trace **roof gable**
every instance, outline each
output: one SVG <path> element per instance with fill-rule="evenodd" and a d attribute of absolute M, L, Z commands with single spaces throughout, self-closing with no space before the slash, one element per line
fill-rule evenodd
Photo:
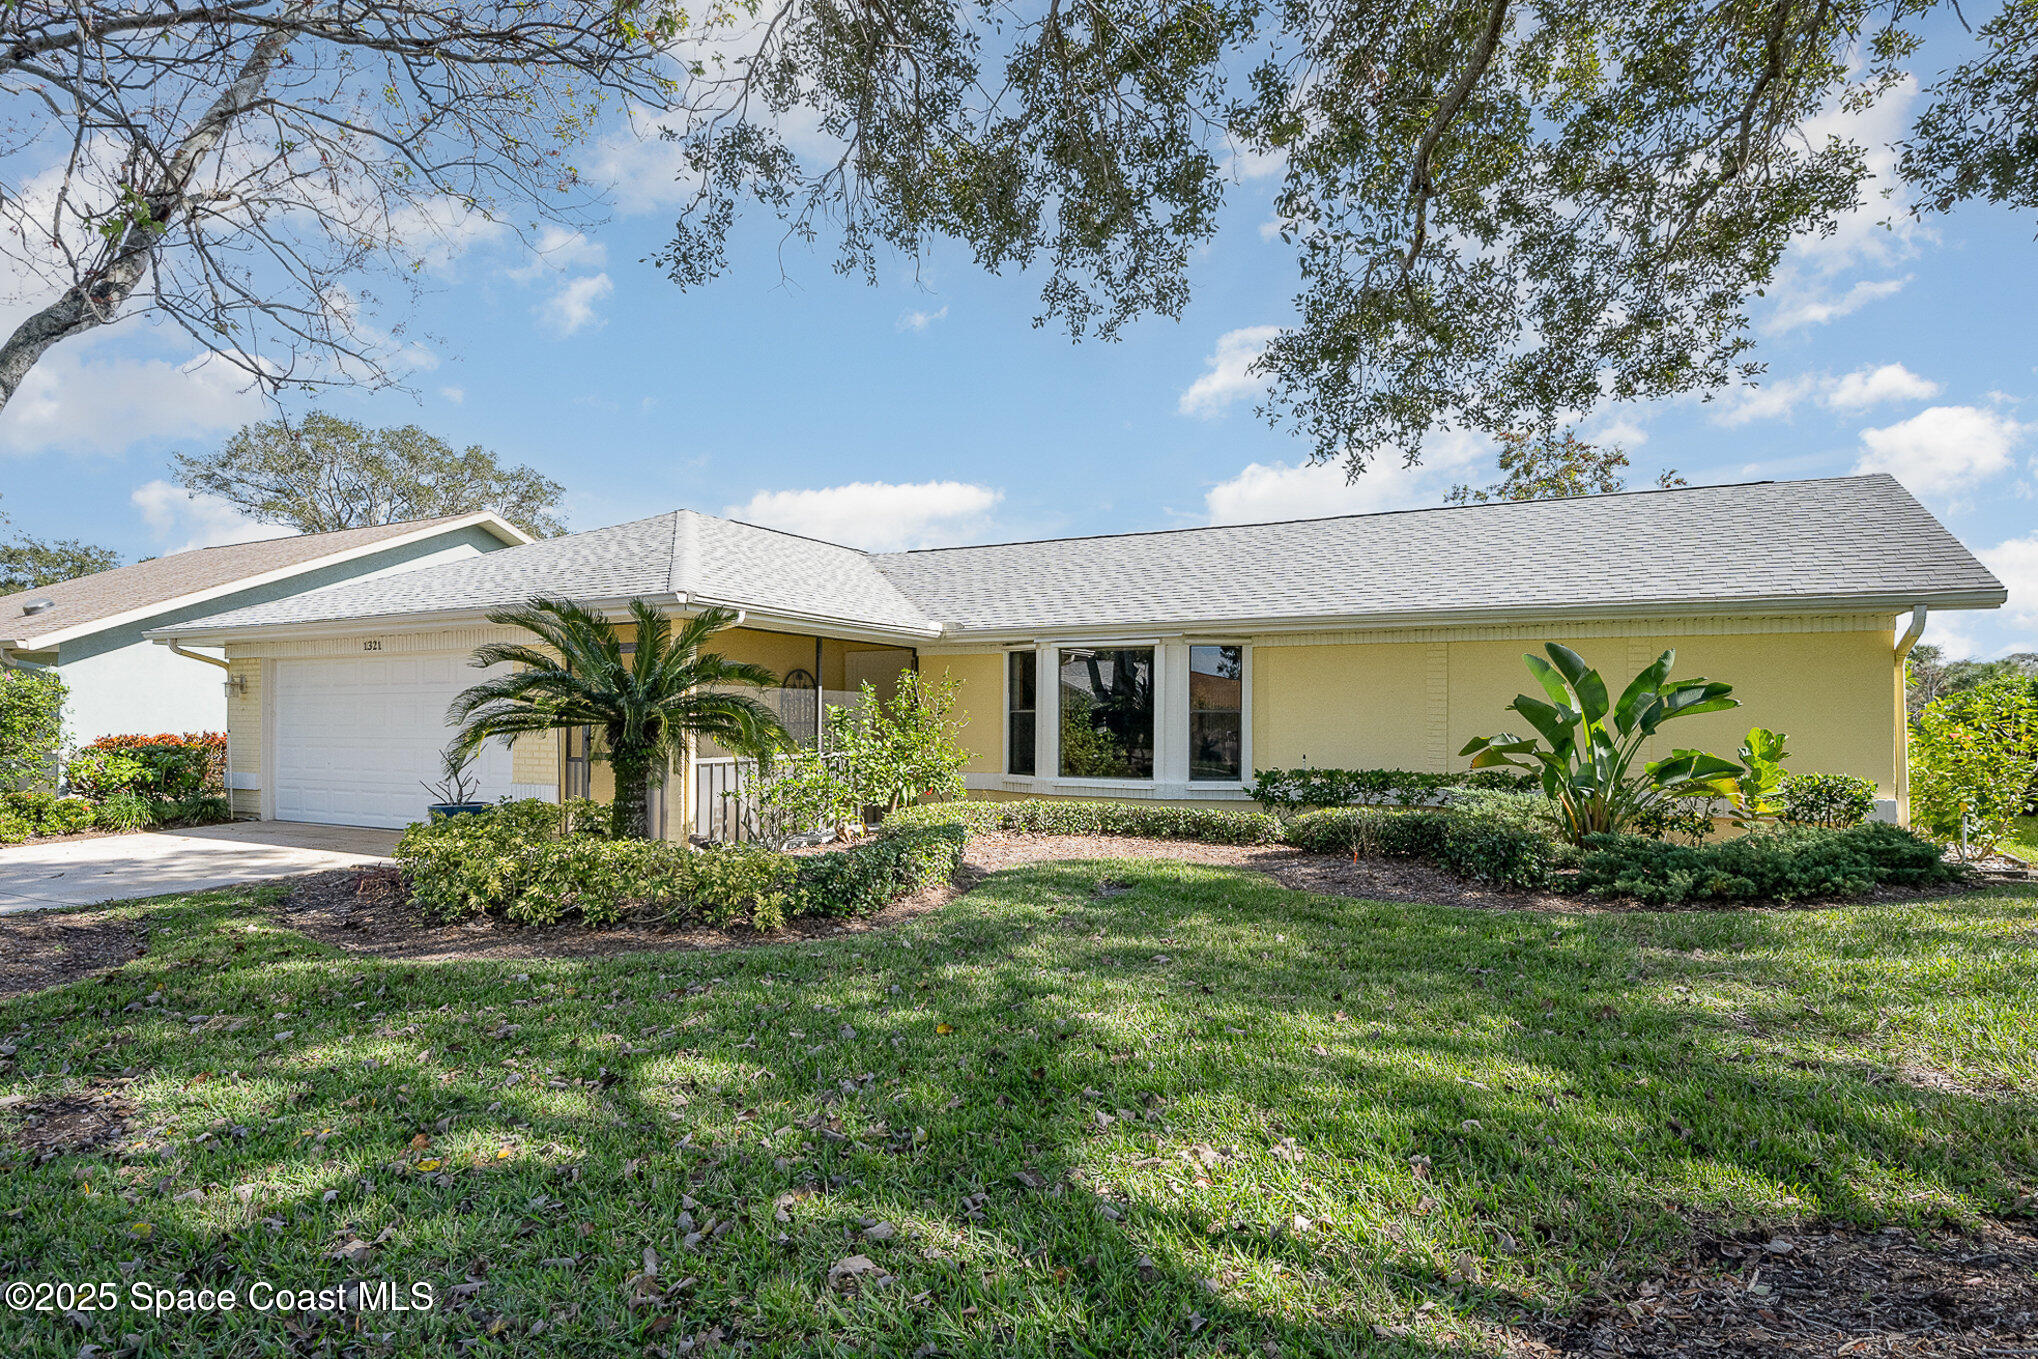
<path fill-rule="evenodd" d="M 474 513 L 312 534 L 303 534 L 190 550 L 0 596 L 0 643 L 29 651 L 184 607 L 407 543 L 471 527 L 485 528 L 506 542 L 529 541 L 521 531 L 491 513 Z M 27 605 L 46 600 L 51 606 L 29 614 Z"/>

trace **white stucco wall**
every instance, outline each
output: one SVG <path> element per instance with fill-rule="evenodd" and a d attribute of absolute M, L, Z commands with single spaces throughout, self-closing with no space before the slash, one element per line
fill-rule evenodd
<path fill-rule="evenodd" d="M 151 642 L 140 641 L 60 664 L 58 673 L 69 688 L 66 727 L 71 740 L 80 744 L 111 734 L 224 730 L 226 724 L 225 669 L 178 656 Z"/>
<path fill-rule="evenodd" d="M 372 554 L 63 643 L 58 650 L 57 669 L 69 689 L 65 725 L 67 739 L 75 745 L 113 734 L 225 730 L 227 725 L 226 670 L 178 655 L 143 637 L 143 631 L 321 588 L 467 559 L 506 545 L 485 529 L 470 526 L 455 533 Z"/>

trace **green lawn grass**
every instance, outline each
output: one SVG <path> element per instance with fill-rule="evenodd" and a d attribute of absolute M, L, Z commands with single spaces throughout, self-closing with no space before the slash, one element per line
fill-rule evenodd
<path fill-rule="evenodd" d="M 2038 1178 L 2037 1051 L 2038 894 L 2025 887 L 1926 904 L 1796 912 L 1510 915 L 1308 896 L 1238 872 L 1147 861 L 1018 869 L 897 930 L 707 954 L 439 966 L 362 961 L 273 925 L 256 890 L 153 903 L 151 950 L 116 976 L 0 1004 L 1 1092 L 46 1098 L 125 1069 L 140 1109 L 126 1150 L 0 1161 L 0 1278 L 308 1288 L 362 1277 L 435 1286 L 430 1312 L 295 1320 L 247 1311 L 202 1321 L 122 1310 L 90 1324 L 0 1311 L 0 1353 L 63 1357 L 138 1333 L 145 1354 L 364 1353 L 669 1354 L 708 1332 L 769 1355 L 1068 1355 L 1492 1353 L 1503 1328 L 1648 1272 L 1699 1229 L 1808 1222 L 1952 1224 L 2006 1211 Z M 876 1268 L 831 1287 L 830 1268 L 858 1255 Z"/>
<path fill-rule="evenodd" d="M 2017 818 L 2012 836 L 2001 846 L 2006 853 L 2033 863 L 2038 863 L 2038 816 Z"/>

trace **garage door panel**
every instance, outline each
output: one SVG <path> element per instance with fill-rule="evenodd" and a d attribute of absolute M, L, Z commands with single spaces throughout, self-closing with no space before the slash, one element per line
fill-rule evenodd
<path fill-rule="evenodd" d="M 441 778 L 441 752 L 453 734 L 445 722 L 446 710 L 460 691 L 492 673 L 471 668 L 464 653 L 277 661 L 274 685 L 276 814 L 280 819 L 398 828 L 422 818 L 431 798 L 422 785 Z M 491 742 L 469 770 L 480 782 L 476 798 L 492 801 L 511 792 L 511 757 L 507 750 Z"/>

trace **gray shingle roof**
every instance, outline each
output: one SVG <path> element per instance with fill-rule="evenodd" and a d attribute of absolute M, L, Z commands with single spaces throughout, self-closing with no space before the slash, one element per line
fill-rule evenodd
<path fill-rule="evenodd" d="M 2003 593 L 2000 583 L 1892 477 L 1873 476 L 1688 488 L 1545 501 L 1501 503 L 1322 519 L 903 553 L 880 558 L 880 568 L 905 594 L 953 629 L 1025 630 L 1249 619 L 1430 617 L 1497 612 L 1836 600 L 1913 600 Z"/>
<path fill-rule="evenodd" d="M 682 595 L 754 609 L 805 615 L 932 635 L 935 626 L 880 575 L 866 552 L 681 510 L 632 522 L 505 549 L 479 558 L 377 579 L 352 582 L 195 621 L 182 629 L 191 632 L 438 613 L 482 611 L 519 604 L 538 594 L 593 601 Z"/>
<path fill-rule="evenodd" d="M 32 649 L 39 640 L 141 609 L 231 587 L 251 579 L 313 566 L 333 556 L 374 547 L 400 537 L 474 519 L 474 515 L 458 515 L 312 534 L 291 535 L 180 552 L 0 597 L 0 637 Z M 46 598 L 53 607 L 25 615 L 24 605 Z"/>
<path fill-rule="evenodd" d="M 1988 607 L 2005 598 L 2001 584 L 1892 477 L 1872 476 L 1761 483 L 884 554 L 875 554 L 684 510 L 387 578 L 352 583 L 198 621 L 187 630 L 214 630 L 489 609 L 543 594 L 592 599 L 680 595 L 767 612 L 921 635 L 1252 621 L 1428 619 L 1528 611 L 1645 611 L 1656 608 L 1834 605 Z"/>

